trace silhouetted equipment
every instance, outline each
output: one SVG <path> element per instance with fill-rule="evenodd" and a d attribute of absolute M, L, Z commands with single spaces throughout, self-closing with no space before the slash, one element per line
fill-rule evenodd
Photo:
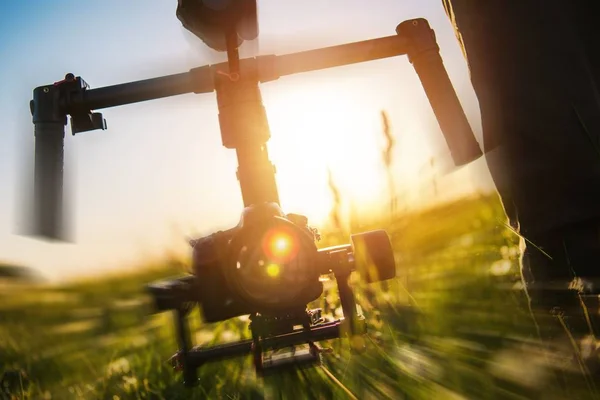
<path fill-rule="evenodd" d="M 360 334 L 365 331 L 364 319 L 357 311 L 353 292 L 347 281 L 354 270 L 368 283 L 395 278 L 394 256 L 388 235 L 382 230 L 353 235 L 349 244 L 323 249 L 317 249 L 318 233 L 303 216 L 284 213 L 280 207 L 274 167 L 269 160 L 266 143 L 271 136 L 258 84 L 275 80 L 283 76 L 407 54 L 424 87 L 456 164 L 463 165 L 482 155 L 444 68 L 434 34 L 425 19 L 413 19 L 401 23 L 393 36 L 279 56 L 271 55 L 239 60 L 237 49 L 242 42 L 257 36 L 256 1 L 223 2 L 224 8 L 215 8 L 207 2 L 179 0 L 177 15 L 184 25 L 212 48 L 227 51 L 228 62 L 196 68 L 184 73 L 90 90 L 81 78 L 69 73 L 63 81 L 35 88 L 31 104 L 36 140 L 36 234 L 49 238 L 61 238 L 62 187 L 64 127 L 70 114 L 73 134 L 107 127 L 103 117 L 94 110 L 189 93 L 216 93 L 223 147 L 236 150 L 239 165 L 237 175 L 245 208 L 237 227 L 193 241 L 193 273 L 188 276 L 148 286 L 159 311 L 174 310 L 180 349 L 172 361 L 183 370 L 185 383 L 192 386 L 197 380 L 196 369 L 206 361 L 252 353 L 257 372 L 263 373 L 283 365 L 312 364 L 320 360 L 316 341 Z M 250 315 L 252 339 L 208 348 L 193 348 L 185 317 L 195 304 L 199 304 L 205 322 L 215 322 L 242 315 Z M 321 296 L 323 289 L 319 277 L 323 275 L 334 275 L 337 281 L 344 317 L 334 321 L 325 321 L 320 310 L 307 310 L 307 304 Z M 282 358 L 267 356 L 267 351 L 308 343 L 307 352 L 292 353 Z"/>
<path fill-rule="evenodd" d="M 235 49 L 245 41 L 255 39 L 259 36 L 257 7 L 256 0 L 229 0 L 223 1 L 215 0 L 211 1 L 195 0 L 179 0 L 176 12 L 178 18 L 185 28 L 202 40 L 207 46 L 218 51 L 227 51 L 227 34 L 232 36 Z"/>

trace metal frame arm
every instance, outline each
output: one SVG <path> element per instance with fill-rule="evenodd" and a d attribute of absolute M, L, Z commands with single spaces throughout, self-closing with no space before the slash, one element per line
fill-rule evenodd
<path fill-rule="evenodd" d="M 66 116 L 71 115 L 72 134 L 98 129 L 107 129 L 101 114 L 91 111 L 189 93 L 209 93 L 218 90 L 219 76 L 232 72 L 237 78 L 250 76 L 257 82 L 268 82 L 283 76 L 404 55 L 408 56 L 418 75 L 438 121 L 456 165 L 464 165 L 480 157 L 482 153 L 443 65 L 434 33 L 425 19 L 413 19 L 401 23 L 396 29 L 397 35 L 279 56 L 270 55 L 239 60 L 239 75 L 237 61 L 234 66 L 225 63 L 194 68 L 188 72 L 94 89 L 90 89 L 81 78 L 70 74 L 61 82 L 36 88 L 31 106 L 36 135 L 36 194 L 35 202 L 38 216 L 34 234 L 50 238 L 60 238 L 58 211 L 62 206 L 62 154 Z M 277 196 L 273 193 L 272 198 L 276 200 Z"/>
<path fill-rule="evenodd" d="M 407 39 L 397 35 L 386 37 L 278 56 L 269 55 L 239 60 L 241 72 L 252 69 L 257 72 L 258 81 L 265 82 L 275 80 L 283 76 L 325 69 L 403 55 L 407 54 Z M 214 75 L 217 71 L 229 72 L 229 68 L 227 62 L 195 68 L 187 72 L 93 89 L 84 89 L 79 95 L 63 99 L 62 106 L 67 115 L 76 110 L 96 110 L 191 93 L 210 93 L 215 90 Z"/>
<path fill-rule="evenodd" d="M 444 67 L 434 33 L 425 19 L 416 19 L 402 22 L 396 29 L 397 35 L 278 56 L 271 55 L 240 60 L 240 71 L 254 70 L 259 82 L 268 82 L 284 76 L 404 55 L 408 55 L 420 79 L 454 159 L 456 165 L 464 165 L 481 156 L 482 152 L 476 141 L 464 112 Z M 230 72 L 227 62 L 215 65 L 199 67 L 184 73 L 89 90 L 84 88 L 79 95 L 69 98 L 62 108 L 68 114 L 78 110 L 94 110 L 189 93 L 208 93 L 215 90 L 214 75 L 217 71 Z"/>
<path fill-rule="evenodd" d="M 94 110 L 119 106 L 190 93 L 209 93 L 214 91 L 214 85 L 210 65 L 193 69 L 188 72 L 131 82 L 83 91 L 82 95 L 73 98 L 64 105 L 66 111 L 70 114 L 70 111 L 79 109 Z"/>

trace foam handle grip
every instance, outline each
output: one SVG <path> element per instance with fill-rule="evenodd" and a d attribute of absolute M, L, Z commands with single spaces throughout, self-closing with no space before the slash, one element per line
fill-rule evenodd
<path fill-rule="evenodd" d="M 420 54 L 411 60 L 425 91 L 446 141 L 456 166 L 461 166 L 469 163 L 482 156 L 482 151 L 475 137 L 444 66 L 439 52 L 432 50 Z"/>
<path fill-rule="evenodd" d="M 35 150 L 34 205 L 34 224 L 35 234 L 46 238 L 62 240 L 64 235 L 62 202 L 63 198 L 63 178 L 64 144 L 65 127 L 63 123 L 53 122 L 36 122 L 35 127 Z"/>

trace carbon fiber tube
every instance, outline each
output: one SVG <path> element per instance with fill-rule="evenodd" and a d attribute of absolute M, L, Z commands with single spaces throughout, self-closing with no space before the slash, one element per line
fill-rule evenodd
<path fill-rule="evenodd" d="M 396 28 L 397 34 L 409 39 L 410 46 L 408 53 L 409 58 L 421 82 L 436 117 L 441 130 L 444 136 L 456 166 L 461 166 L 469 163 L 480 157 L 483 153 L 475 137 L 444 66 L 435 37 L 434 33 L 425 19 L 415 19 L 403 22 Z"/>
<path fill-rule="evenodd" d="M 83 97 L 71 99 L 71 103 L 64 105 L 68 111 L 79 109 L 94 110 L 125 105 L 151 100 L 191 93 L 209 93 L 215 90 L 210 65 L 192 69 L 188 72 L 104 87 L 86 90 Z"/>
<path fill-rule="evenodd" d="M 451 82 L 445 69 L 440 55 L 436 52 L 421 55 L 413 61 L 413 65 L 420 79 L 451 153 L 456 166 L 461 166 L 470 163 L 483 155 L 482 150 L 477 142 Z"/>
<path fill-rule="evenodd" d="M 402 55 L 407 54 L 408 43 L 405 38 L 398 36 L 389 36 L 380 38 L 334 46 L 278 56 L 276 56 L 276 70 L 279 76 L 282 76 L 336 67 Z"/>
<path fill-rule="evenodd" d="M 308 337 L 305 331 L 300 331 L 278 336 L 264 338 L 261 343 L 266 348 L 283 347 L 306 343 L 308 341 L 313 341 L 315 342 L 339 338 L 341 334 L 341 321 L 337 320 L 323 325 L 312 327 Z M 252 351 L 252 340 L 245 340 L 237 342 L 219 345 L 206 348 L 200 347 L 196 347 L 190 350 L 187 354 L 187 360 L 189 368 L 198 367 L 207 362 L 219 360 L 246 355 Z"/>
<path fill-rule="evenodd" d="M 34 207 L 34 234 L 52 239 L 63 240 L 65 236 L 64 226 L 62 222 L 63 214 L 62 204 L 63 196 L 63 172 L 65 127 L 63 123 L 57 122 L 36 122 L 35 128 Z"/>

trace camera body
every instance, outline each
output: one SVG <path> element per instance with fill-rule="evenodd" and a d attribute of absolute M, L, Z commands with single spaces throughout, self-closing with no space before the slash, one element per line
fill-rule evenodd
<path fill-rule="evenodd" d="M 321 350 L 316 343 L 321 341 L 364 334 L 366 330 L 365 319 L 358 311 L 349 278 L 356 271 L 364 283 L 372 283 L 393 279 L 396 275 L 396 266 L 390 238 L 383 229 L 351 235 L 351 244 L 347 244 L 318 249 L 316 243 L 320 238 L 317 230 L 308 226 L 306 217 L 295 214 L 284 214 L 278 203 L 266 202 L 245 208 L 237 226 L 190 242 L 192 249 L 192 274 L 152 284 L 146 286 L 154 300 L 154 312 L 174 310 L 179 350 L 171 359 L 174 368 L 183 371 L 184 383 L 190 386 L 197 384 L 196 369 L 208 362 L 251 354 L 256 372 L 261 375 L 278 371 L 284 367 L 310 366 L 320 363 Z M 185 317 L 196 304 L 200 307 L 203 322 L 210 323 L 224 321 L 237 316 L 249 315 L 252 339 L 210 346 L 193 347 L 190 330 Z M 307 305 L 323 295 L 322 275 L 333 275 L 336 281 L 343 317 L 333 320 L 324 318 L 320 309 L 308 309 Z M 279 352 L 283 349 L 292 349 L 284 358 Z M 296 352 L 297 347 L 308 345 L 308 350 Z"/>
<path fill-rule="evenodd" d="M 324 272 L 319 264 L 319 254 L 315 243 L 320 239 L 317 230 L 308 226 L 306 217 L 295 214 L 285 215 L 277 203 L 264 203 L 245 208 L 238 225 L 231 229 L 214 233 L 210 235 L 190 242 L 193 248 L 192 257 L 192 271 L 195 278 L 195 290 L 202 313 L 203 320 L 208 323 L 223 321 L 233 317 L 255 313 L 263 315 L 280 315 L 299 310 L 304 311 L 306 305 L 320 297 L 323 291 L 323 286 L 318 277 Z"/>

